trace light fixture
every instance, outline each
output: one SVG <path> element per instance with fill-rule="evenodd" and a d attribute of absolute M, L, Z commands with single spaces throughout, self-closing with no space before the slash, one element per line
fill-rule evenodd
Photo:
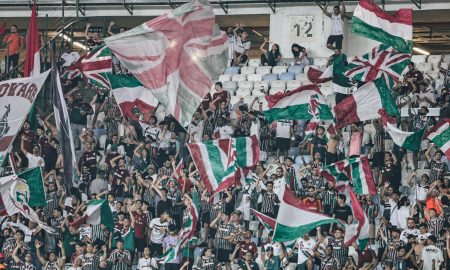
<path fill-rule="evenodd" d="M 429 55 L 431 54 L 427 51 L 417 47 L 413 47 L 413 51 L 414 51 L 421 54 L 425 55 Z"/>
<path fill-rule="evenodd" d="M 84 50 L 88 50 L 88 48 L 84 45 L 78 42 L 75 42 L 74 40 L 73 44 L 74 46 Z M 65 40 L 69 42 L 72 42 L 72 38 L 71 38 L 65 34 L 61 34 L 61 32 L 58 36 L 62 37 Z"/>

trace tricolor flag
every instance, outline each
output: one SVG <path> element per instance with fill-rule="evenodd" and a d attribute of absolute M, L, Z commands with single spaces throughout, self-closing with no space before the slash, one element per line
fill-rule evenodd
<path fill-rule="evenodd" d="M 197 109 L 203 98 L 210 90 L 212 84 L 225 69 L 227 63 L 228 45 L 228 38 L 225 33 L 221 31 L 215 22 L 215 15 L 207 0 L 193 0 L 165 14 L 123 33 L 106 38 L 105 42 L 121 62 L 146 88 L 150 89 L 158 100 L 182 126 L 187 126 L 191 121 L 193 114 Z"/>
<path fill-rule="evenodd" d="M 61 146 L 61 150 L 63 158 L 64 176 L 64 183 L 67 189 L 70 189 L 73 185 L 73 178 L 75 171 L 73 166 L 73 162 L 76 161 L 75 152 L 74 142 L 71 129 L 68 111 L 61 85 L 60 77 L 56 63 L 55 57 L 53 52 L 52 63 L 51 78 L 52 100 L 54 110 L 54 114 L 56 126 L 58 131 L 58 138 Z"/>
<path fill-rule="evenodd" d="M 309 80 L 313 83 L 318 84 L 327 82 L 332 80 L 333 78 L 333 65 L 329 65 L 324 72 L 321 71 L 313 67 L 310 67 L 307 72 L 307 76 Z"/>
<path fill-rule="evenodd" d="M 82 69 L 83 74 L 92 85 L 108 89 L 111 87 L 107 77 L 108 74 L 112 73 L 112 57 L 111 50 L 105 45 L 95 47 L 90 53 L 88 53 L 85 57 L 81 59 Z"/>
<path fill-rule="evenodd" d="M 360 0 L 358 5 L 354 11 L 352 21 L 352 32 L 353 32 L 367 38 L 372 39 L 393 47 L 398 51 L 411 54 L 412 49 L 412 29 L 413 31 L 412 22 L 412 9 L 400 9 L 391 16 L 370 0 Z"/>
<path fill-rule="evenodd" d="M 287 187 L 284 191 L 276 221 L 274 232 L 273 241 L 283 242 L 291 240 L 297 239 L 307 233 L 319 226 L 332 223 L 339 223 L 341 222 L 328 216 L 311 210 L 305 207 L 302 201 L 295 196 Z"/>
<path fill-rule="evenodd" d="M 187 145 L 195 165 L 205 186 L 209 192 L 214 192 L 211 198 L 216 194 L 234 184 L 237 176 L 246 178 L 244 170 L 238 170 L 239 168 L 244 169 L 250 169 L 255 167 L 259 161 L 260 150 L 257 138 L 254 135 L 250 137 L 244 137 L 229 139 L 225 139 L 215 140 L 197 143 L 192 143 Z M 237 175 L 242 174 L 242 176 Z"/>
<path fill-rule="evenodd" d="M 187 211 L 187 217 L 183 223 L 179 235 L 180 241 L 179 245 L 182 247 L 193 237 L 196 231 L 197 226 L 199 219 L 200 201 L 197 190 L 194 187 L 194 191 L 192 195 L 192 198 L 188 197 L 190 201 L 190 205 L 188 207 L 185 211 Z"/>
<path fill-rule="evenodd" d="M 346 188 L 348 193 L 351 204 L 351 208 L 353 212 L 353 216 L 356 223 L 350 224 L 345 224 L 345 232 L 344 241 L 346 246 L 349 246 L 358 239 L 360 250 L 363 250 L 367 244 L 369 239 L 369 222 L 368 218 L 363 209 L 357 197 L 351 188 L 348 185 Z"/>
<path fill-rule="evenodd" d="M 155 110 L 158 105 L 158 100 L 153 95 L 151 91 L 143 86 L 133 75 L 117 75 L 110 73 L 106 75 L 111 86 L 112 92 L 121 111 L 123 116 L 126 118 L 130 118 L 136 120 L 149 124 L 150 118 L 154 114 Z"/>
<path fill-rule="evenodd" d="M 77 61 L 73 63 L 69 66 L 65 68 L 63 72 L 60 76 L 60 78 L 68 80 L 72 80 L 78 78 L 83 78 L 82 67 L 83 69 L 81 61 L 86 57 L 86 54 L 81 56 L 80 57 Z"/>
<path fill-rule="evenodd" d="M 333 83 L 337 85 L 345 88 L 353 86 L 351 81 L 344 73 L 347 69 L 348 64 L 346 55 L 341 53 L 340 55 L 336 56 L 333 60 L 332 64 L 333 68 L 332 67 L 333 79 Z"/>
<path fill-rule="evenodd" d="M 273 231 L 275 227 L 276 223 L 276 220 L 264 214 L 253 209 L 251 209 L 252 213 L 253 214 L 254 214 L 262 225 L 263 225 L 267 232 Z"/>
<path fill-rule="evenodd" d="M 47 202 L 46 203 L 46 199 L 44 187 L 41 167 L 35 167 L 21 172 L 17 174 L 18 177 L 26 181 L 26 182 L 29 187 L 30 193 L 30 197 L 29 206 L 33 207 L 38 206 L 45 206 Z"/>
<path fill-rule="evenodd" d="M 37 20 L 36 7 L 36 0 L 34 0 L 34 4 L 32 10 L 27 36 L 27 41 L 25 61 L 24 70 L 24 77 L 34 76 L 40 73 L 40 59 L 39 36 Z"/>
<path fill-rule="evenodd" d="M 384 109 L 387 114 L 394 116 L 399 115 L 399 111 L 388 87 L 383 79 L 379 78 L 380 79 L 367 83 L 348 96 L 334 107 L 333 109 L 335 113 L 337 123 L 336 128 L 342 128 L 346 126 L 357 122 L 375 119 L 379 118 L 379 110 Z"/>
<path fill-rule="evenodd" d="M 81 225 L 84 224 L 96 225 L 103 224 L 113 229 L 114 225 L 114 222 L 111 210 L 107 200 L 91 200 L 87 202 L 87 207 L 84 214 L 79 218 L 73 221 L 71 225 L 77 228 Z"/>
<path fill-rule="evenodd" d="M 437 123 L 430 132 L 427 137 L 427 139 L 431 140 L 447 157 L 447 159 L 450 159 L 450 119 L 446 118 Z"/>
<path fill-rule="evenodd" d="M 383 78 L 388 86 L 391 87 L 398 81 L 410 61 L 410 54 L 404 53 L 397 53 L 392 47 L 382 44 L 376 47 L 375 47 L 368 53 L 360 57 L 354 57 L 349 64 L 344 74 L 346 76 L 362 82 L 370 82 L 379 78 Z"/>
<path fill-rule="evenodd" d="M 391 121 L 386 114 L 383 109 L 380 113 L 382 118 L 381 121 L 384 129 L 390 136 L 395 144 L 407 150 L 413 151 L 415 152 L 420 150 L 422 139 L 426 129 L 426 127 L 418 131 L 414 132 L 407 132 L 397 128 Z"/>
<path fill-rule="evenodd" d="M 354 187 L 356 193 L 361 195 L 365 194 L 369 194 L 376 195 L 376 190 L 375 183 L 368 158 L 364 156 L 361 157 L 344 159 L 326 166 L 322 167 L 320 170 L 321 176 L 325 178 L 328 181 L 334 182 L 336 183 L 340 181 L 346 181 L 350 180 Z"/>
<path fill-rule="evenodd" d="M 266 119 L 270 122 L 277 120 L 297 120 L 301 119 L 305 120 L 309 120 L 313 118 L 310 112 L 311 95 L 316 97 L 319 114 L 318 118 L 322 120 L 330 120 L 334 119 L 333 115 L 317 85 L 312 84 L 299 87 L 298 89 L 281 94 L 273 95 L 269 95 L 265 97 L 268 103 L 269 108 L 270 109 L 264 112 Z"/>

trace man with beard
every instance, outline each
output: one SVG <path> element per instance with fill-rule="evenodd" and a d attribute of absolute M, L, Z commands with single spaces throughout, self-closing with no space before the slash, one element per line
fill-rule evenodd
<path fill-rule="evenodd" d="M 401 232 L 400 238 L 403 242 L 407 242 L 409 238 L 408 239 L 409 235 L 412 235 L 416 237 L 419 235 L 419 231 L 416 227 L 416 225 L 413 218 L 408 218 L 407 221 L 407 228 Z"/>

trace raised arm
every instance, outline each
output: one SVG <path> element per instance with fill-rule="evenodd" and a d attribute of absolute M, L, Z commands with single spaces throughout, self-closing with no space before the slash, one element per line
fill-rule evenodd
<path fill-rule="evenodd" d="M 21 151 L 24 153 L 25 157 L 28 153 L 25 148 L 25 138 L 24 134 L 21 138 Z"/>
<path fill-rule="evenodd" d="M 425 157 L 428 163 L 429 161 L 430 163 L 431 159 L 430 153 L 433 148 L 434 148 L 434 144 L 430 144 L 429 148 L 427 149 L 425 153 Z"/>
<path fill-rule="evenodd" d="M 327 1 L 324 6 L 323 11 L 323 12 L 326 16 L 331 17 L 331 13 L 327 10 L 328 8 L 329 2 Z"/>
<path fill-rule="evenodd" d="M 114 34 L 112 31 L 112 26 L 115 24 L 114 21 L 111 21 L 108 27 L 108 31 L 107 31 L 110 36 L 113 36 Z"/>
<path fill-rule="evenodd" d="M 85 31 L 84 35 L 85 33 L 86 42 L 89 38 L 88 34 L 89 30 L 89 29 L 91 25 L 91 23 L 87 23 L 86 26 Z"/>
<path fill-rule="evenodd" d="M 42 256 L 40 250 L 40 249 L 42 245 L 40 242 L 38 242 L 35 244 L 36 250 L 36 255 L 38 258 L 41 264 L 41 265 L 45 265 L 47 262 Z"/>
<path fill-rule="evenodd" d="M 266 44 L 267 42 L 268 44 L 268 40 L 265 38 L 264 37 L 264 41 L 261 45 L 259 49 L 261 53 L 266 54 L 267 52 L 266 48 L 265 50 L 264 48 Z"/>

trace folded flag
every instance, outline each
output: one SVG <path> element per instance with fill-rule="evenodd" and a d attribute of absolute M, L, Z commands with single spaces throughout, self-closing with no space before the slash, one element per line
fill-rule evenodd
<path fill-rule="evenodd" d="M 339 221 L 328 216 L 311 210 L 305 207 L 304 203 L 293 194 L 287 187 L 284 191 L 278 213 L 274 230 L 273 241 L 283 242 L 291 240 L 297 239 L 307 233 L 319 226 L 332 223 L 339 223 Z"/>
<path fill-rule="evenodd" d="M 256 209 L 251 209 L 252 214 L 256 216 L 260 223 L 263 225 L 267 232 L 273 231 L 275 227 L 276 221 L 275 219 L 268 216 L 262 213 L 255 210 Z"/>
<path fill-rule="evenodd" d="M 427 139 L 431 140 L 447 157 L 447 159 L 450 159 L 450 119 L 446 118 L 437 123 L 430 132 L 427 137 Z"/>
<path fill-rule="evenodd" d="M 410 54 L 404 53 L 399 53 L 391 47 L 385 44 L 381 44 L 373 49 L 369 52 L 360 57 L 355 57 L 349 64 L 344 74 L 346 76 L 362 82 L 369 82 L 382 77 L 390 88 L 397 82 L 410 61 Z"/>
<path fill-rule="evenodd" d="M 47 202 L 46 203 L 46 198 L 44 188 L 43 180 L 42 176 L 41 167 L 35 167 L 30 169 L 23 171 L 17 174 L 18 177 L 26 181 L 27 185 L 29 186 L 30 194 L 29 207 L 41 206 L 45 206 Z"/>
<path fill-rule="evenodd" d="M 96 225 L 103 224 L 111 228 L 112 232 L 114 227 L 114 222 L 111 210 L 107 200 L 91 200 L 87 202 L 87 207 L 84 214 L 79 218 L 70 223 L 73 226 L 77 228 L 81 225 L 84 224 Z"/>
<path fill-rule="evenodd" d="M 351 181 L 354 187 L 356 193 L 360 195 L 368 194 L 375 195 L 377 191 L 376 190 L 375 183 L 368 158 L 364 156 L 361 157 L 345 159 L 331 164 L 321 168 L 320 170 L 321 176 L 325 178 L 328 181 L 334 182 L 336 183 L 340 181 Z"/>
<path fill-rule="evenodd" d="M 360 0 L 358 5 L 354 11 L 352 21 L 352 32 L 353 32 L 367 38 L 375 40 L 387 45 L 394 47 L 397 51 L 411 54 L 412 50 L 412 21 L 412 9 L 400 9 L 391 16 L 370 0 Z"/>
<path fill-rule="evenodd" d="M 362 121 L 370 120 L 379 118 L 379 110 L 384 109 L 388 115 L 398 116 L 399 112 L 394 99 L 392 96 L 390 91 L 383 79 L 379 78 L 377 80 L 367 83 L 355 91 L 335 106 L 333 109 L 335 113 L 337 123 L 336 128 L 342 128 L 347 125 Z"/>
<path fill-rule="evenodd" d="M 110 73 L 106 75 L 111 87 L 112 93 L 124 117 L 150 124 L 150 118 L 154 113 L 155 110 L 158 105 L 158 100 L 153 95 L 151 91 L 143 86 L 133 75 L 117 75 Z"/>
<path fill-rule="evenodd" d="M 425 133 L 426 127 L 418 131 L 414 132 L 406 132 L 399 129 L 387 119 L 386 120 L 387 115 L 383 113 L 381 121 L 384 129 L 390 136 L 395 144 L 407 150 L 414 151 L 419 151 L 424 133 Z"/>
<path fill-rule="evenodd" d="M 215 22 L 215 15 L 207 0 L 194 0 L 179 7 L 166 14 L 153 19 L 141 25 L 123 33 L 106 38 L 105 41 L 120 61 L 146 88 L 150 89 L 159 101 L 182 126 L 187 126 L 191 121 L 193 114 L 197 109 L 203 98 L 210 90 L 212 84 L 226 68 L 228 49 L 228 38 L 225 33 L 221 31 Z"/>
<path fill-rule="evenodd" d="M 353 191 L 348 185 L 346 188 L 348 192 L 354 219 L 357 223 L 349 224 L 345 224 L 345 231 L 344 242 L 346 246 L 351 246 L 357 239 L 359 242 L 359 247 L 361 250 L 364 249 L 368 242 L 369 238 L 369 230 L 370 226 L 368 218 L 364 211 L 358 198 Z"/>
<path fill-rule="evenodd" d="M 101 45 L 96 47 L 81 60 L 82 66 L 82 71 L 84 75 L 92 85 L 103 88 L 110 89 L 110 84 L 107 77 L 108 74 L 112 73 L 112 56 L 110 48 L 105 45 Z"/>
<path fill-rule="evenodd" d="M 330 81 L 333 79 L 333 65 L 329 65 L 324 72 L 321 71 L 313 67 L 310 67 L 307 72 L 307 76 L 308 78 L 311 82 L 316 84 L 323 83 Z"/>
<path fill-rule="evenodd" d="M 269 95 L 265 97 L 268 103 L 269 108 L 270 109 L 264 112 L 266 119 L 270 122 L 277 120 L 297 120 L 301 119 L 306 120 L 310 120 L 314 116 L 310 113 L 311 107 L 310 108 L 311 96 L 317 101 L 317 109 L 319 112 L 318 118 L 322 120 L 330 120 L 334 119 L 330 109 L 321 93 L 319 88 L 315 85 L 311 84 L 311 85 L 302 86 L 295 90 L 281 94 L 273 95 Z"/>

